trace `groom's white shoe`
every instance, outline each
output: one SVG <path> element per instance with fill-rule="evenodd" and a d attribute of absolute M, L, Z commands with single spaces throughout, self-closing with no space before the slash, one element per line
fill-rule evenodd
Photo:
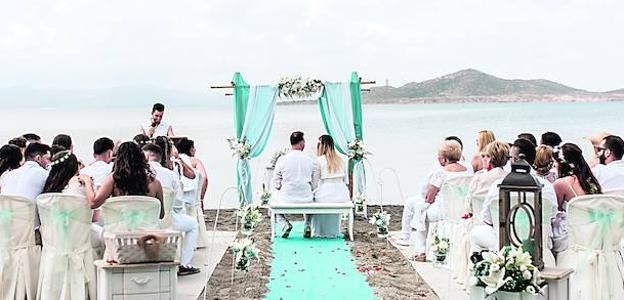
<path fill-rule="evenodd" d="M 408 239 L 403 238 L 399 238 L 394 240 L 395 244 L 399 245 L 400 246 L 406 246 L 404 247 L 410 246 L 410 240 Z"/>

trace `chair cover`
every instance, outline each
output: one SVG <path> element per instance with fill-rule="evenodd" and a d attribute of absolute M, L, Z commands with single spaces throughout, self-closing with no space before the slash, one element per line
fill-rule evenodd
<path fill-rule="evenodd" d="M 169 229 L 173 228 L 173 220 L 172 215 L 173 211 L 173 207 L 176 200 L 175 196 L 176 196 L 174 191 L 168 188 L 163 188 L 163 203 L 165 215 L 160 221 L 161 228 L 165 229 Z"/>
<path fill-rule="evenodd" d="M 37 299 L 62 299 L 67 300 L 90 299 L 96 299 L 96 287 L 94 262 L 91 241 L 91 222 L 92 212 L 85 197 L 77 195 L 54 193 L 49 193 L 38 196 L 37 201 L 41 222 L 40 228 L 43 246 L 38 288 Z"/>
<path fill-rule="evenodd" d="M 460 254 L 462 237 L 466 235 L 469 231 L 469 225 L 467 221 L 461 218 L 464 213 L 464 200 L 466 196 L 473 176 L 471 175 L 466 175 L 445 180 L 440 189 L 442 203 L 443 217 L 437 229 L 438 233 L 449 238 L 450 244 L 449 252 L 447 255 L 448 265 L 452 270 L 457 260 L 463 261 L 463 256 L 467 260 L 469 256 L 468 250 Z"/>
<path fill-rule="evenodd" d="M 479 224 L 480 217 L 479 214 L 481 211 L 487 192 L 486 190 L 483 194 L 466 196 L 468 197 L 465 198 L 471 202 L 470 206 L 472 210 L 473 217 L 463 220 L 466 230 L 465 234 L 461 235 L 460 234 L 458 247 L 456 250 L 454 260 L 454 265 L 452 271 L 452 275 L 456 282 L 464 287 L 468 287 L 468 281 L 471 276 L 471 269 L 472 263 L 470 260 L 470 231 L 475 224 Z"/>
<path fill-rule="evenodd" d="M 615 195 L 620 196 L 624 196 L 624 188 L 617 188 L 619 189 L 613 189 L 605 190 L 604 189 L 603 194 Z"/>
<path fill-rule="evenodd" d="M 145 196 L 121 196 L 108 199 L 102 206 L 102 223 L 105 231 L 111 232 L 130 231 L 147 230 L 158 229 L 160 226 L 160 201 L 154 198 Z"/>
<path fill-rule="evenodd" d="M 624 299 L 624 265 L 619 250 L 619 242 L 624 236 L 624 198 L 612 195 L 589 195 L 577 197 L 570 202 L 568 208 L 568 230 L 569 248 L 558 255 L 558 267 L 571 268 L 575 270 L 571 276 L 570 289 L 570 299 L 574 300 L 587 299 Z"/>
<path fill-rule="evenodd" d="M 0 195 L 0 299 L 27 299 L 32 300 L 36 299 L 36 295 L 38 280 L 41 251 L 40 246 L 35 245 L 35 230 L 34 226 L 35 210 L 35 206 L 32 200 L 23 197 L 17 196 Z"/>
<path fill-rule="evenodd" d="M 201 197 L 202 179 L 201 173 L 196 172 L 196 178 L 198 186 L 195 190 L 196 192 L 196 200 L 193 204 L 187 207 L 187 214 L 192 217 L 197 219 L 198 225 L 198 229 L 197 248 L 206 248 L 209 239 L 205 222 L 205 217 L 202 209 L 200 203 L 202 201 Z"/>

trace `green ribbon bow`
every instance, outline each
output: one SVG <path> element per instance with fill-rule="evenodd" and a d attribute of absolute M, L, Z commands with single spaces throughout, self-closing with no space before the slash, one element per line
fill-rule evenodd
<path fill-rule="evenodd" d="M 124 220 L 127 224 L 129 229 L 133 231 L 144 221 L 145 217 L 145 212 L 141 211 L 125 211 L 121 213 Z"/>
<path fill-rule="evenodd" d="M 66 210 L 55 208 L 51 208 L 50 215 L 54 223 L 57 224 L 59 230 L 62 243 L 64 246 L 68 246 L 68 231 L 71 220 L 73 216 L 73 210 Z"/>

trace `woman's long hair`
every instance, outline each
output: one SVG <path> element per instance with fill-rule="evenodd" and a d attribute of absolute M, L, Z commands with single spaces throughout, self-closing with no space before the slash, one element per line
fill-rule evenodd
<path fill-rule="evenodd" d="M 582 150 L 576 145 L 571 143 L 567 143 L 562 145 L 559 150 L 554 152 L 554 156 L 558 163 L 558 172 L 559 178 L 572 175 L 576 176 L 583 190 L 587 194 L 601 194 L 602 192 L 601 187 L 584 158 L 582 154 Z"/>
<path fill-rule="evenodd" d="M 330 173 L 333 173 L 341 171 L 343 167 L 343 162 L 336 152 L 334 142 L 332 137 L 328 135 L 323 135 L 319 137 L 319 144 L 317 148 L 317 156 L 325 156 L 328 164 L 328 169 Z"/>
<path fill-rule="evenodd" d="M 533 164 L 533 168 L 537 174 L 541 175 L 545 175 L 549 174 L 549 173 L 552 168 L 554 164 L 553 151 L 553 147 L 546 145 L 541 145 L 536 148 L 536 157 Z"/>
<path fill-rule="evenodd" d="M 149 190 L 148 186 L 150 180 L 154 177 L 143 153 L 137 144 L 133 142 L 124 142 L 119 147 L 115 163 L 113 169 L 113 178 L 115 187 L 120 191 L 122 195 L 147 195 Z"/>
<path fill-rule="evenodd" d="M 161 149 L 162 150 L 162 154 L 160 163 L 163 167 L 171 169 L 171 165 L 169 165 L 171 151 L 172 145 L 173 147 L 171 140 L 168 138 L 164 136 L 159 136 L 154 140 L 154 144 L 158 145 Z"/>
<path fill-rule="evenodd" d="M 1 176 L 4 172 L 19 168 L 23 157 L 21 150 L 18 146 L 10 144 L 6 144 L 0 148 L 0 174 Z"/>
<path fill-rule="evenodd" d="M 79 167 L 79 163 L 77 157 L 68 150 L 64 150 L 56 153 L 51 160 L 51 168 L 43 190 L 44 193 L 61 192 L 68 184 L 73 177 L 78 173 Z"/>
<path fill-rule="evenodd" d="M 483 130 L 478 132 L 477 136 L 478 150 L 479 153 L 483 152 L 488 144 L 495 141 L 495 136 L 493 132 L 489 130 Z"/>

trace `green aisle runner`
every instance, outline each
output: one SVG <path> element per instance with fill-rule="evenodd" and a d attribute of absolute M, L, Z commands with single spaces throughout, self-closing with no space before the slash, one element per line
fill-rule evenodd
<path fill-rule="evenodd" d="M 375 299 L 373 290 L 368 284 L 364 275 L 357 271 L 350 249 L 343 238 L 333 239 L 303 239 L 303 222 L 293 222 L 294 227 L 288 239 L 281 239 L 281 234 L 274 239 L 273 246 L 273 258 L 269 285 L 267 286 L 269 290 L 266 299 L 321 299 L 325 300 L 338 299 Z"/>

